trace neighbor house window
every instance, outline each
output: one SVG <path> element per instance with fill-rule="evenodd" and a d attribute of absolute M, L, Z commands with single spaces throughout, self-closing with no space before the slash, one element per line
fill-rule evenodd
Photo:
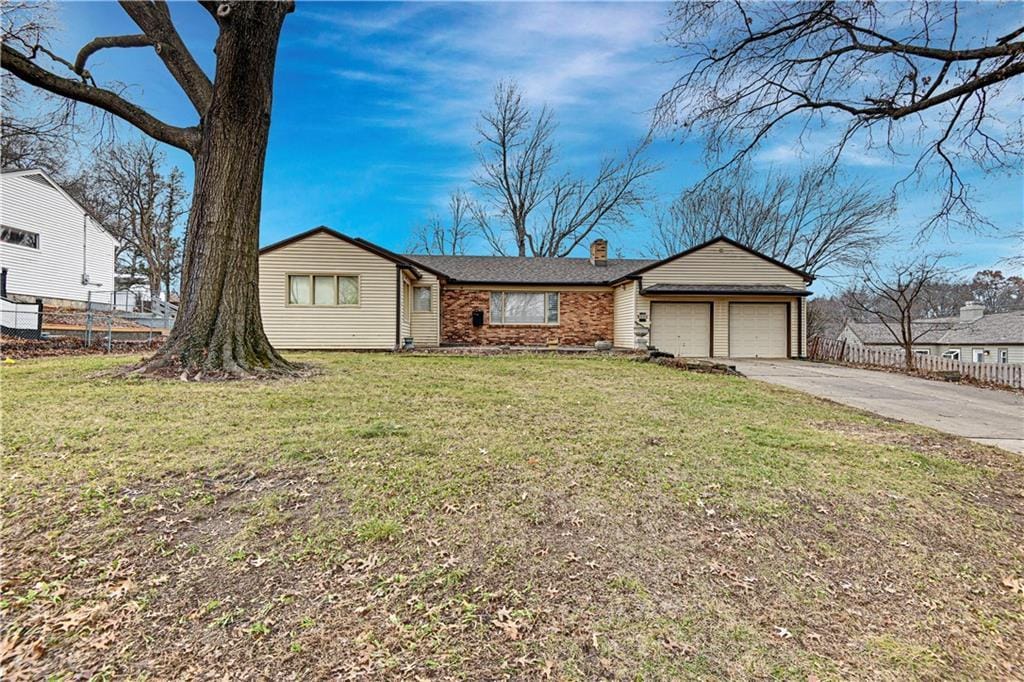
<path fill-rule="evenodd" d="M 359 301 L 359 290 L 358 277 L 345 275 L 288 275 L 288 304 L 293 305 L 312 305 L 321 306 L 356 305 Z"/>
<path fill-rule="evenodd" d="M 914 352 L 917 355 L 922 356 L 926 356 L 930 355 L 930 350 L 928 349 L 915 349 Z"/>
<path fill-rule="evenodd" d="M 430 286 L 419 286 L 413 288 L 413 312 L 430 312 L 432 308 L 432 291 Z"/>
<path fill-rule="evenodd" d="M 960 360 L 960 349 L 949 349 L 942 353 L 943 358 L 954 360 Z"/>
<path fill-rule="evenodd" d="M 973 361 L 979 363 L 983 363 L 985 360 L 986 351 L 982 348 L 973 348 L 972 353 Z"/>
<path fill-rule="evenodd" d="M 39 248 L 39 234 L 34 232 L 11 227 L 5 225 L 0 228 L 0 241 L 11 244 L 37 249 Z"/>
<path fill-rule="evenodd" d="M 1003 348 L 998 350 L 998 359 L 999 363 L 1004 364 L 1008 364 L 1008 349 Z"/>
<path fill-rule="evenodd" d="M 491 324 L 559 324 L 559 294 L 555 292 L 491 292 Z"/>

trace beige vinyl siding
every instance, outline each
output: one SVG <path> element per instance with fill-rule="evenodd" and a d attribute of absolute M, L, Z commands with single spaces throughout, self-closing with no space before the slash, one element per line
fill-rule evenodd
<path fill-rule="evenodd" d="M 422 278 L 413 285 L 416 286 L 429 286 L 431 291 L 431 310 L 427 312 L 418 312 L 413 309 L 411 315 L 411 335 L 414 340 L 414 344 L 419 347 L 435 347 L 439 345 L 440 331 L 440 286 L 437 277 L 432 274 L 421 271 Z"/>
<path fill-rule="evenodd" d="M 650 318 L 650 305 L 652 301 L 695 302 L 710 302 L 714 303 L 713 318 L 713 353 L 715 357 L 729 357 L 729 302 L 769 302 L 790 304 L 790 353 L 793 358 L 798 356 L 797 340 L 798 325 L 797 306 L 797 298 L 757 296 L 661 296 L 654 298 L 640 296 L 637 301 L 636 313 L 645 312 Z M 652 335 L 656 320 L 651 320 Z"/>
<path fill-rule="evenodd" d="M 616 348 L 633 349 L 635 345 L 635 339 L 634 328 L 636 316 L 636 298 L 637 286 L 636 282 L 631 281 L 615 287 L 614 292 L 614 333 L 613 344 Z"/>
<path fill-rule="evenodd" d="M 802 289 L 806 287 L 802 277 L 761 258 L 727 243 L 719 242 L 642 273 L 644 287 L 662 283 L 683 284 L 750 284 L 783 285 Z"/>
<path fill-rule="evenodd" d="M 354 245 L 324 233 L 317 233 L 259 256 L 260 306 L 264 327 L 270 341 L 275 347 L 287 349 L 394 349 L 395 343 L 397 266 L 392 262 Z M 330 274 L 357 275 L 359 279 L 359 304 L 355 306 L 296 306 L 287 304 L 287 274 Z"/>

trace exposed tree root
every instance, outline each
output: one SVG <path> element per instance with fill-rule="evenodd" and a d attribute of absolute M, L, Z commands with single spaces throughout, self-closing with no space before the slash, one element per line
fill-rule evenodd
<path fill-rule="evenodd" d="M 190 353 L 172 338 L 153 356 L 126 370 L 127 374 L 176 379 L 187 381 L 261 380 L 283 378 L 301 378 L 314 373 L 309 366 L 288 362 L 266 342 L 253 344 L 244 342 L 221 344 L 219 348 Z"/>

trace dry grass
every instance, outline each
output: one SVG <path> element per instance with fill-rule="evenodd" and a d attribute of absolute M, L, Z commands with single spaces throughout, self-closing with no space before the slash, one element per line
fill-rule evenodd
<path fill-rule="evenodd" d="M 322 368 L 309 380 L 207 384 L 111 377 L 126 357 L 34 360 L 3 367 L 3 664 L 10 679 L 39 677 L 428 678 L 676 679 L 681 678 L 1008 678 L 1024 676 L 1024 470 L 1020 457 L 914 427 L 896 425 L 789 391 L 732 377 L 691 374 L 621 359 L 300 354 L 293 358 Z"/>

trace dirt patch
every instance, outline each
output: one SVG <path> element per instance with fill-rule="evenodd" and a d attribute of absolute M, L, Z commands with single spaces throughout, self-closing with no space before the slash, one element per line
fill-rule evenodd
<path fill-rule="evenodd" d="M 58 336 L 45 339 L 27 339 L 4 335 L 0 341 L 0 354 L 5 359 L 25 359 L 29 358 L 108 354 L 105 341 L 98 341 L 88 346 L 83 339 L 67 336 Z M 146 341 L 116 341 L 112 343 L 109 353 L 116 354 L 147 352 L 159 348 L 163 341 L 162 337 Z"/>

